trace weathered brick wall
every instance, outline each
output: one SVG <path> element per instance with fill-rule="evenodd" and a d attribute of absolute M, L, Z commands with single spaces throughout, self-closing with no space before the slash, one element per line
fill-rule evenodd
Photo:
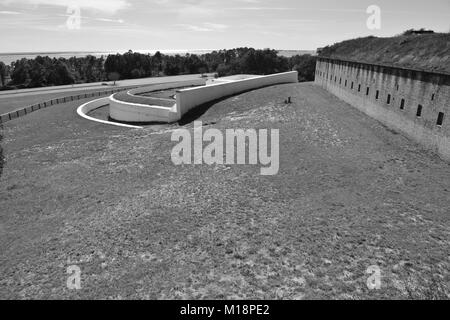
<path fill-rule="evenodd" d="M 425 147 L 434 151 L 450 162 L 450 75 L 417 70 L 399 68 L 388 66 L 367 64 L 363 63 L 324 58 L 319 58 L 317 64 L 315 82 L 346 102 L 388 126 L 405 134 Z M 418 117 L 418 105 L 422 106 L 422 112 Z M 442 124 L 438 124 L 438 118 L 443 118 Z"/>

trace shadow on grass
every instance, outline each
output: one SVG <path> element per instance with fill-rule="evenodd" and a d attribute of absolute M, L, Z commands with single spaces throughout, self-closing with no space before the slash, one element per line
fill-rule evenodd
<path fill-rule="evenodd" d="M 250 92 L 259 90 L 270 87 L 279 86 L 285 84 L 279 84 L 275 85 L 269 85 L 255 89 L 246 90 L 239 93 L 230 95 L 208 102 L 193 109 L 186 113 L 178 123 L 179 126 L 183 126 L 188 125 L 193 122 L 197 120 L 202 116 L 214 105 L 220 102 L 236 96 Z M 134 122 L 118 121 L 108 116 L 108 121 L 124 124 L 139 126 L 165 125 L 172 125 L 164 122 Z"/>
<path fill-rule="evenodd" d="M 133 125 L 136 126 L 141 126 L 146 127 L 144 126 L 161 125 L 169 125 L 168 123 L 162 122 L 135 122 L 119 121 L 114 119 L 109 116 L 108 117 L 108 121 L 121 124 Z"/>
<path fill-rule="evenodd" d="M 187 112 L 183 117 L 178 123 L 180 126 L 184 126 L 189 124 L 197 120 L 203 115 L 214 105 L 220 102 L 236 96 L 250 92 L 259 90 L 270 87 L 278 86 L 284 84 L 279 84 L 275 85 L 270 85 L 262 87 L 256 89 L 252 89 L 240 92 L 241 93 L 229 95 L 206 103 L 195 108 Z"/>

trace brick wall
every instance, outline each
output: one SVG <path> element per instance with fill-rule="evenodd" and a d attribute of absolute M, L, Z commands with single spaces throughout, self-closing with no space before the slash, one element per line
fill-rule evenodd
<path fill-rule="evenodd" d="M 319 85 L 351 105 L 388 126 L 403 133 L 423 146 L 437 153 L 446 160 L 450 161 L 450 75 L 419 70 L 399 68 L 391 66 L 367 64 L 358 62 L 324 58 L 319 58 L 317 63 L 315 81 Z"/>

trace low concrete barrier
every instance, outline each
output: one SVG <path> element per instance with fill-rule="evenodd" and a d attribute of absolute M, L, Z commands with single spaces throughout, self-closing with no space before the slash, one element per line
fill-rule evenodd
<path fill-rule="evenodd" d="M 134 102 L 128 101 L 124 101 L 126 97 L 117 98 L 114 94 L 110 98 L 110 117 L 115 120 L 132 123 L 133 122 L 143 122 L 168 123 L 178 121 L 178 115 L 175 99 L 172 107 L 153 105 L 158 99 L 144 96 L 136 96 L 139 94 L 163 90 L 174 89 L 190 86 L 204 86 L 206 82 L 204 79 L 159 84 L 128 90 L 127 95 L 133 98 Z"/>
<path fill-rule="evenodd" d="M 118 123 L 98 119 L 88 116 L 88 113 L 102 107 L 108 106 L 110 103 L 110 98 L 112 97 L 105 97 L 103 98 L 97 99 L 86 103 L 80 106 L 77 110 L 77 114 L 83 118 L 87 120 L 94 121 L 100 123 L 118 126 L 122 127 L 135 128 L 143 128 L 141 127 L 135 126 Z"/>
<path fill-rule="evenodd" d="M 169 123 L 178 121 L 188 112 L 193 109 L 206 103 L 247 91 L 277 84 L 298 83 L 298 72 L 294 71 L 264 76 L 255 76 L 251 78 L 246 77 L 242 80 L 238 75 L 237 80 L 223 82 L 206 86 L 177 90 L 176 97 L 176 103 L 171 107 L 166 106 L 150 105 L 159 99 L 155 98 L 150 98 L 135 95 L 154 91 L 174 89 L 186 86 L 203 85 L 207 82 L 203 79 L 195 81 L 188 81 L 184 83 L 166 83 L 132 89 L 127 92 L 133 102 L 124 101 L 126 96 L 116 99 L 114 94 L 108 98 L 98 99 L 80 106 L 77 112 L 81 116 L 86 119 L 102 123 L 134 128 L 139 128 L 141 127 L 100 120 L 87 116 L 88 113 L 95 109 L 109 104 L 111 118 L 117 121 L 132 123 L 150 123 L 154 122 Z M 138 98 L 143 100 L 136 100 Z"/>
<path fill-rule="evenodd" d="M 125 102 L 116 100 L 113 95 L 109 98 L 110 116 L 111 118 L 117 121 L 130 122 L 158 122 L 167 123 L 177 121 L 177 117 L 176 104 L 171 108 L 153 105 L 142 104 Z"/>
<path fill-rule="evenodd" d="M 276 74 L 265 76 L 260 76 L 253 78 L 209 85 L 205 87 L 185 89 L 177 91 L 177 106 L 178 120 L 182 118 L 186 113 L 196 107 L 204 104 L 213 101 L 250 90 L 256 89 L 272 85 L 288 83 L 298 83 L 298 72 L 296 71 Z"/>
<path fill-rule="evenodd" d="M 202 79 L 195 81 L 189 81 L 184 84 L 176 83 L 178 88 L 186 85 L 197 86 L 202 86 L 187 89 L 177 90 L 176 97 L 176 104 L 172 107 L 168 107 L 153 105 L 156 99 L 139 96 L 140 101 L 127 102 L 122 98 L 117 100 L 113 95 L 110 99 L 110 117 L 118 121 L 131 122 L 158 122 L 169 123 L 178 121 L 189 111 L 196 107 L 215 100 L 240 93 L 250 90 L 272 85 L 298 82 L 298 72 L 294 71 L 264 76 L 254 76 L 249 79 L 249 75 L 238 75 L 228 81 L 218 83 L 205 86 L 206 81 Z M 173 83 L 166 83 L 136 89 L 128 91 L 127 94 L 136 98 L 135 95 L 153 91 L 172 89 L 176 88 Z M 149 101 L 147 104 L 146 99 Z"/>

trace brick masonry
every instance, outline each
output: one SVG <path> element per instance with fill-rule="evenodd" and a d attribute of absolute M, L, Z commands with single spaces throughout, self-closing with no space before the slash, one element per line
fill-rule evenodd
<path fill-rule="evenodd" d="M 321 86 L 341 99 L 391 128 L 399 131 L 420 144 L 424 147 L 437 153 L 444 159 L 450 162 L 450 74 L 436 73 L 420 70 L 407 69 L 390 66 L 369 64 L 321 57 L 317 61 L 315 83 Z"/>

